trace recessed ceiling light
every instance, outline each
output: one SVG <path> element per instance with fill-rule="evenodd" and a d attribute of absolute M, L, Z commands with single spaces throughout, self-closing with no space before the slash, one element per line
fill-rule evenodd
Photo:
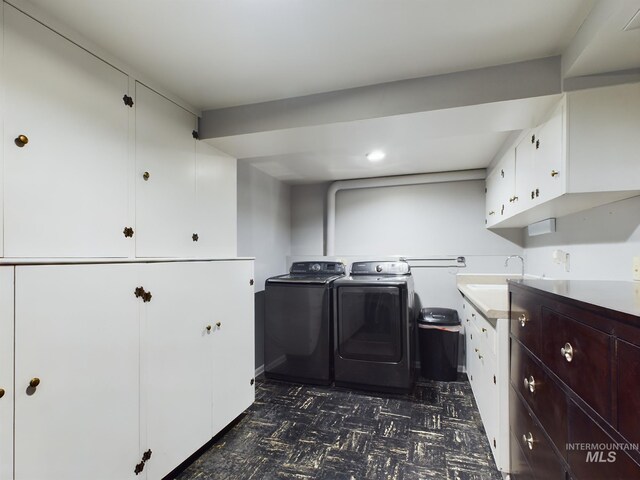
<path fill-rule="evenodd" d="M 383 151 L 379 150 L 374 150 L 366 155 L 366 157 L 369 161 L 374 162 L 380 161 L 384 159 L 386 155 Z"/>

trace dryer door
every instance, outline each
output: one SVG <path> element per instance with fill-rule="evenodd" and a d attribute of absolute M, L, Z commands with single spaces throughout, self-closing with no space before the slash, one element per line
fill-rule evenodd
<path fill-rule="evenodd" d="M 338 288 L 337 299 L 338 320 L 337 327 L 338 352 L 340 357 L 347 359 L 380 362 L 387 362 L 396 363 L 402 361 L 402 323 L 403 323 L 401 290 L 397 287 L 391 286 L 342 286 Z"/>

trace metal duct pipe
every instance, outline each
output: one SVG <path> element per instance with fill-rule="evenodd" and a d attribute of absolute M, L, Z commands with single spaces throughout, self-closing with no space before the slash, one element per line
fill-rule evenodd
<path fill-rule="evenodd" d="M 327 227 L 325 255 L 330 256 L 335 255 L 335 230 L 336 196 L 338 191 L 343 190 L 411 185 L 462 181 L 481 180 L 486 178 L 486 169 L 471 170 L 420 174 L 373 178 L 337 181 L 330 185 L 327 194 Z"/>

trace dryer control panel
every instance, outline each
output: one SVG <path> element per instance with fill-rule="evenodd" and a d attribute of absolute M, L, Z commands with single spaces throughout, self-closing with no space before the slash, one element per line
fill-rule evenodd
<path fill-rule="evenodd" d="M 352 264 L 351 275 L 405 275 L 410 274 L 410 266 L 406 261 L 400 260 L 398 261 L 377 261 L 355 262 Z"/>

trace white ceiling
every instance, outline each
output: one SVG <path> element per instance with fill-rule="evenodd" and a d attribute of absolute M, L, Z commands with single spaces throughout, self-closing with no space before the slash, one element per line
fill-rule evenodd
<path fill-rule="evenodd" d="M 591 0 L 120 0 L 8 0 L 44 20 L 58 24 L 99 47 L 101 51 L 130 66 L 152 86 L 201 110 L 248 104 L 424 76 L 462 71 L 562 54 L 569 47 L 574 47 L 568 72 L 571 76 L 640 67 L 640 30 L 622 31 L 640 0 L 601 4 Z M 529 127 L 549 105 L 549 97 L 439 111 L 250 134 L 207 140 L 217 147 L 285 182 L 296 183 L 487 167 L 511 131 Z M 370 164 L 363 155 L 374 148 L 385 148 L 388 157 L 379 164 Z"/>
<path fill-rule="evenodd" d="M 536 125 L 560 98 L 556 95 L 433 111 L 357 121 L 231 136 L 207 140 L 211 144 L 276 178 L 289 183 L 308 183 L 331 180 L 482 168 L 487 166 L 511 132 Z M 381 149 L 388 155 L 382 162 L 370 163 L 364 155 L 374 149 Z"/>
<path fill-rule="evenodd" d="M 527 60 L 559 54 L 571 39 L 589 11 L 593 0 L 296 0 L 28 0 L 44 13 L 76 31 L 114 56 L 133 66 L 164 89 L 203 110 L 283 98 Z"/>

